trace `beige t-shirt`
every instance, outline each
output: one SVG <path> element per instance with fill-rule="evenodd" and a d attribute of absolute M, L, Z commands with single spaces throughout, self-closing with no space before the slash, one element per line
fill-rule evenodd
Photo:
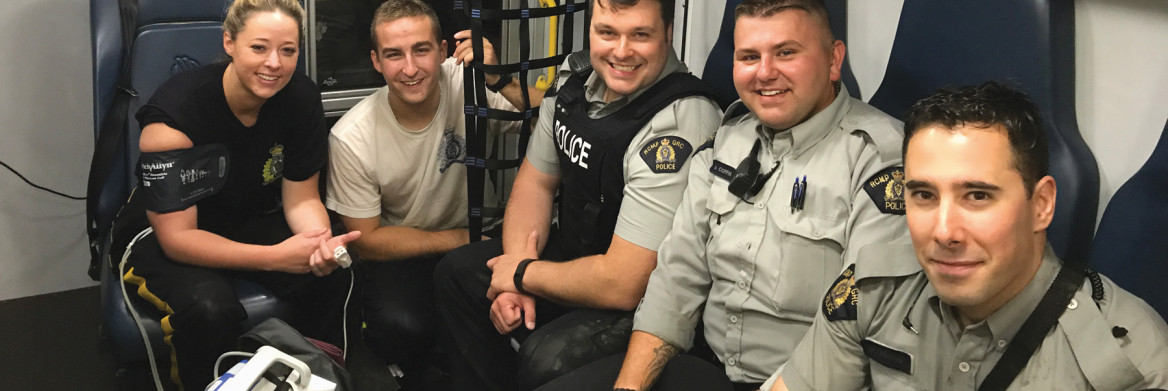
<path fill-rule="evenodd" d="M 427 230 L 440 230 L 467 227 L 467 188 L 466 169 L 462 162 L 466 155 L 463 77 L 463 66 L 456 64 L 453 58 L 448 58 L 441 66 L 440 88 L 441 100 L 436 114 L 431 123 L 419 131 L 407 131 L 397 121 L 388 103 L 388 87 L 383 87 L 354 106 L 333 126 L 330 136 L 330 165 L 327 187 L 326 207 L 344 216 L 355 218 L 381 217 L 381 225 L 405 226 Z M 491 121 L 489 130 L 492 135 L 517 131 L 520 122 L 504 121 Z M 516 110 L 501 94 L 487 92 L 490 107 L 506 110 Z M 495 203 L 494 192 L 488 187 L 485 194 L 487 206 Z"/>

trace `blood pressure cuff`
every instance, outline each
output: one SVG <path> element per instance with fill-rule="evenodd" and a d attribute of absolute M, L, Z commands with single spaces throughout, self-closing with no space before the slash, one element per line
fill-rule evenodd
<path fill-rule="evenodd" d="M 212 144 L 180 150 L 141 154 L 136 170 L 140 182 L 138 190 L 144 192 L 145 209 L 158 213 L 165 213 L 185 209 L 199 201 L 219 192 L 225 184 L 229 168 L 229 158 L 227 148 L 221 144 Z"/>

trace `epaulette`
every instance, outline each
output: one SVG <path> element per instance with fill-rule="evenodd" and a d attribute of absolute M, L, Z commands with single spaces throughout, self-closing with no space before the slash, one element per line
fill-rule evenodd
<path fill-rule="evenodd" d="M 728 125 L 736 119 L 741 117 L 749 113 L 749 109 L 741 100 L 737 100 L 729 105 L 723 113 L 722 121 L 722 125 Z"/>
<path fill-rule="evenodd" d="M 850 133 L 861 131 L 868 135 L 876 147 L 882 162 L 890 164 L 901 160 L 904 134 L 902 122 L 867 104 L 859 101 L 854 101 L 850 106 L 851 108 L 849 114 L 841 126 Z"/>
<path fill-rule="evenodd" d="M 704 150 L 712 148 L 715 142 L 717 131 L 716 131 L 710 135 L 706 141 L 702 144 L 694 151 L 694 156 Z"/>
<path fill-rule="evenodd" d="M 922 271 L 920 264 L 917 259 L 914 247 L 909 243 L 873 243 L 859 249 L 856 260 L 858 266 L 855 272 L 857 281 L 867 278 L 886 277 L 900 277 L 912 275 Z"/>

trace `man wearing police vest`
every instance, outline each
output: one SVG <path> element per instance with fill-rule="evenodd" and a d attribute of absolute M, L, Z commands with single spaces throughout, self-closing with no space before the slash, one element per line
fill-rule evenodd
<path fill-rule="evenodd" d="M 613 390 L 628 391 L 754 391 L 784 363 L 809 329 L 824 291 L 865 245 L 908 241 L 903 214 L 902 123 L 850 95 L 837 84 L 847 47 L 832 35 L 827 11 L 820 0 L 745 0 L 735 7 L 733 83 L 741 101 L 730 108 L 715 139 L 700 147 L 690 163 L 688 184 L 671 231 L 660 246 L 658 262 L 636 314 L 627 354 L 614 354 L 542 386 L 539 391 Z M 744 114 L 737 113 L 742 106 L 750 110 Z M 699 344 L 703 336 L 708 350 Z"/>
<path fill-rule="evenodd" d="M 689 73 L 671 49 L 674 0 L 598 0 L 591 3 L 590 51 L 570 54 L 542 104 L 539 119 L 525 159 L 516 178 L 507 207 L 502 238 L 473 244 L 450 252 L 435 270 L 436 299 L 452 351 L 451 389 L 502 390 L 530 389 L 580 365 L 625 349 L 631 329 L 632 313 L 656 264 L 656 250 L 668 231 L 687 180 L 685 168 L 696 147 L 711 137 L 722 115 L 707 86 Z M 559 194 L 558 225 L 553 227 L 553 203 Z"/>

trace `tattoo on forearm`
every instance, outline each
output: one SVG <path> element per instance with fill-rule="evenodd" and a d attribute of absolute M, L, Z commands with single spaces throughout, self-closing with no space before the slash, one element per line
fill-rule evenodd
<path fill-rule="evenodd" d="M 653 358 L 648 369 L 648 375 L 649 383 L 646 387 L 650 387 L 655 383 L 663 369 L 670 359 L 678 353 L 678 348 L 668 343 L 665 343 L 660 346 L 653 349 Z"/>

